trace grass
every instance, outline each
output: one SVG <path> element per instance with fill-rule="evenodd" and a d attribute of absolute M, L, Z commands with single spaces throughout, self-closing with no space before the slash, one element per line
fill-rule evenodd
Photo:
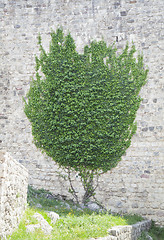
<path fill-rule="evenodd" d="M 147 239 L 146 236 L 147 234 L 153 238 L 153 240 L 164 240 L 164 227 L 160 227 L 156 226 L 154 222 L 152 222 L 152 224 L 151 228 L 148 233 L 144 232 L 143 232 L 141 236 L 138 240 L 143 240 Z"/>
<path fill-rule="evenodd" d="M 126 225 L 133 224 L 137 222 L 142 220 L 142 218 L 138 216 L 126 216 L 112 215 L 108 212 L 104 212 L 98 213 L 99 212 L 94 212 L 88 209 L 81 209 L 79 205 L 75 205 L 72 201 L 64 201 L 54 197 L 51 193 L 42 189 L 40 190 L 36 190 L 29 187 L 28 194 L 28 201 L 29 205 L 26 210 L 24 216 L 21 221 L 19 227 L 8 239 L 13 240 L 35 240 L 33 239 L 42 240 L 78 240 L 94 238 L 108 236 L 107 230 L 113 226 L 120 225 Z M 40 229 L 35 231 L 34 233 L 26 233 L 26 225 L 32 224 L 36 224 L 37 220 L 33 216 L 35 212 L 40 213 L 48 222 L 53 228 L 51 235 L 45 235 Z M 60 218 L 54 225 L 51 224 L 51 220 L 47 215 L 47 211 L 53 211 L 59 214 Z M 37 208 L 38 203 L 42 205 L 42 208 Z"/>
<path fill-rule="evenodd" d="M 43 239 L 68 240 L 73 240 L 88 239 L 92 237 L 102 237 L 107 235 L 107 230 L 111 227 L 117 225 L 125 225 L 136 222 L 136 217 L 132 216 L 130 218 L 118 216 L 114 216 L 107 214 L 109 213 L 104 213 L 100 214 L 96 213 L 89 214 L 85 212 L 79 216 L 73 213 L 73 210 L 70 210 L 66 216 L 61 217 L 57 220 L 56 224 L 52 225 L 50 219 L 45 211 L 32 208 L 28 207 L 22 220 L 19 226 L 19 229 L 12 234 L 8 239 L 17 240 L 30 240 L 35 239 L 39 240 Z M 41 230 L 38 230 L 34 233 L 27 233 L 25 226 L 29 224 L 34 224 L 38 222 L 32 217 L 36 211 L 43 215 L 43 216 L 53 228 L 52 234 L 50 236 L 46 236 Z"/>

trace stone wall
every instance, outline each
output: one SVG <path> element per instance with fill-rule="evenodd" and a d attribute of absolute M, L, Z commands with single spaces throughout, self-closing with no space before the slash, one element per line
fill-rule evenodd
<path fill-rule="evenodd" d="M 1 67 L 0 80 L 0 128 L 0 148 L 8 150 L 12 155 L 16 159 L 28 168 L 30 177 L 29 183 L 39 188 L 45 188 L 57 194 L 67 195 L 67 188 L 68 184 L 58 175 L 58 166 L 36 149 L 32 142 L 31 130 L 30 125 L 23 111 L 23 107 L 22 96 L 24 96 L 29 88 L 29 82 L 35 71 L 34 65 L 35 54 L 38 54 L 37 40 L 38 32 L 42 34 L 44 48 L 48 49 L 50 34 L 50 29 L 56 29 L 56 27 L 62 25 L 65 32 L 70 31 L 78 46 L 77 50 L 81 51 L 84 45 L 88 43 L 93 39 L 99 40 L 103 37 L 106 42 L 110 44 L 116 41 L 116 46 L 121 50 L 127 41 L 134 41 L 136 46 L 139 51 L 143 52 L 145 64 L 149 67 L 148 81 L 141 93 L 143 100 L 137 115 L 138 130 L 132 140 L 132 144 L 118 166 L 100 179 L 100 185 L 97 191 L 97 198 L 105 203 L 106 207 L 118 212 L 132 212 L 143 215 L 164 225 L 164 134 L 164 86 L 163 73 L 164 49 L 163 0 L 43 0 L 34 1 L 19 0 L 1 0 L 0 7 L 0 42 Z M 78 185 L 77 189 L 81 194 L 81 189 Z"/>
<path fill-rule="evenodd" d="M 136 240 L 140 237 L 142 232 L 144 231 L 148 231 L 150 229 L 151 225 L 151 221 L 149 220 L 144 220 L 146 221 L 139 222 L 135 224 L 131 225 L 124 226 L 120 226 L 112 227 L 112 228 L 108 230 L 109 235 L 110 235 L 109 239 L 114 240 Z"/>
<path fill-rule="evenodd" d="M 27 191 L 28 177 L 28 173 L 24 166 L 23 166 L 12 158 L 8 153 L 3 153 L 5 152 L 0 151 L 0 215 L 1 213 L 0 220 L 0 239 L 2 236 L 2 238 L 11 233 L 18 225 L 22 214 L 25 208 L 26 203 L 27 199 Z"/>
<path fill-rule="evenodd" d="M 147 232 L 150 228 L 151 226 L 151 221 L 149 220 L 144 220 L 144 221 L 136 223 L 137 224 L 122 226 L 115 226 L 111 228 L 108 230 L 109 236 L 104 237 L 96 238 L 97 240 L 138 240 L 138 239 L 141 235 L 142 232 L 145 231 Z M 88 239 L 90 240 L 94 240 L 96 239 L 94 238 Z"/>

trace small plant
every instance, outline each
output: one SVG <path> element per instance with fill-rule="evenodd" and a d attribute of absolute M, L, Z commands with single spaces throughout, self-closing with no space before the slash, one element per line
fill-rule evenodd
<path fill-rule="evenodd" d="M 151 236 L 153 240 L 163 240 L 164 238 L 164 227 L 162 227 L 155 225 L 155 224 L 153 221 L 150 229 L 148 232 L 142 232 L 142 233 L 139 239 L 137 240 L 143 240 L 150 239 Z"/>
<path fill-rule="evenodd" d="M 164 227 L 157 226 L 154 222 L 152 222 L 152 226 L 149 232 L 149 235 L 152 236 L 153 240 L 163 240 L 164 238 Z"/>
<path fill-rule="evenodd" d="M 44 49 L 41 40 L 41 36 L 39 36 L 38 41 L 40 52 L 40 58 L 36 57 L 36 78 L 32 80 L 25 104 L 25 113 L 31 123 L 33 136 L 35 145 L 39 148 L 66 170 L 70 184 L 70 191 L 78 203 L 78 197 L 71 181 L 71 171 L 77 171 L 85 191 L 82 202 L 86 203 L 95 194 L 95 190 L 98 184 L 98 179 L 99 175 L 104 173 L 115 167 L 121 159 L 122 156 L 130 145 L 132 137 L 136 131 L 136 126 L 135 117 L 141 101 L 139 94 L 140 89 L 146 82 L 147 70 L 144 70 L 143 61 L 143 57 L 139 54 L 136 60 L 134 56 L 135 50 L 134 44 L 131 49 L 126 45 L 121 54 L 117 54 L 117 49 L 112 46 L 107 47 L 104 41 L 97 42 L 93 41 L 90 46 L 85 46 L 83 54 L 78 53 L 73 39 L 70 34 L 64 36 L 62 29 L 58 28 L 56 32 L 51 32 L 51 40 L 48 54 Z"/>

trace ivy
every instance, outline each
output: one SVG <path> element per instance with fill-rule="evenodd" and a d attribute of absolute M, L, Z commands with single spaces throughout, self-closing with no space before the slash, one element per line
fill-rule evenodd
<path fill-rule="evenodd" d="M 83 176 L 90 171 L 92 173 L 105 172 L 116 166 L 127 149 L 130 145 L 132 137 L 136 131 L 136 113 L 140 105 L 141 99 L 139 95 L 141 87 L 145 84 L 148 70 L 144 70 L 143 59 L 143 55 L 138 55 L 136 59 L 133 54 L 136 52 L 134 44 L 130 49 L 128 43 L 120 55 L 114 46 L 107 46 L 104 41 L 93 41 L 90 45 L 85 46 L 83 54 L 77 53 L 75 43 L 70 34 L 65 36 L 62 29 L 58 28 L 56 32 L 51 32 L 51 41 L 48 53 L 43 49 L 41 36 L 37 37 L 40 51 L 40 58 L 36 57 L 36 77 L 32 80 L 25 104 L 25 113 L 31 123 L 34 140 L 35 145 L 42 150 L 62 167 L 72 169 L 81 173 L 80 175 Z"/>

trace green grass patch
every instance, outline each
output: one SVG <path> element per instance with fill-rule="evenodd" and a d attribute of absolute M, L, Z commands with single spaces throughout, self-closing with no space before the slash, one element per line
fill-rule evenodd
<path fill-rule="evenodd" d="M 80 205 L 75 204 L 71 201 L 61 200 L 50 193 L 50 192 L 43 189 L 38 190 L 33 188 L 29 186 L 28 191 L 28 206 L 18 228 L 8 239 L 13 240 L 33 240 L 35 239 L 40 240 L 44 239 L 53 240 L 76 240 L 93 238 L 107 236 L 108 234 L 107 230 L 113 226 L 120 225 L 126 225 L 133 224 L 137 222 L 142 220 L 142 218 L 138 216 L 129 216 L 111 215 L 110 212 L 105 211 L 100 213 L 92 211 L 86 208 L 81 210 Z M 26 225 L 33 224 L 38 224 L 37 220 L 33 216 L 36 212 L 40 213 L 47 221 L 53 228 L 51 235 L 45 235 L 41 229 L 37 230 L 33 233 L 26 233 Z M 48 216 L 46 211 L 53 211 L 59 214 L 60 218 L 54 225 L 51 224 L 51 220 Z M 38 204 L 41 204 L 41 208 L 37 208 Z"/>
<path fill-rule="evenodd" d="M 136 222 L 139 218 L 135 216 L 124 217 L 118 216 L 109 215 L 108 213 L 104 213 L 100 214 L 96 213 L 89 214 L 85 213 L 81 214 L 81 216 L 76 216 L 71 208 L 68 214 L 62 217 L 52 226 L 51 221 L 46 212 L 42 210 L 35 209 L 28 207 L 25 212 L 24 216 L 20 223 L 19 228 L 7 239 L 18 240 L 30 240 L 35 239 L 40 240 L 44 239 L 67 240 L 73 240 L 88 239 L 92 237 L 102 237 L 108 235 L 107 230 L 113 226 L 120 225 L 125 225 Z M 50 223 L 53 228 L 51 235 L 46 236 L 41 230 L 37 230 L 33 233 L 26 233 L 26 225 L 32 224 L 36 224 L 37 222 L 33 216 L 35 212 L 39 213 Z"/>
<path fill-rule="evenodd" d="M 164 240 L 164 227 L 160 227 L 154 224 L 156 223 L 152 222 L 152 224 L 151 228 L 148 233 L 148 235 L 152 237 L 153 239 L 154 240 Z M 146 234 L 144 231 L 139 239 L 140 240 L 145 240 Z"/>

